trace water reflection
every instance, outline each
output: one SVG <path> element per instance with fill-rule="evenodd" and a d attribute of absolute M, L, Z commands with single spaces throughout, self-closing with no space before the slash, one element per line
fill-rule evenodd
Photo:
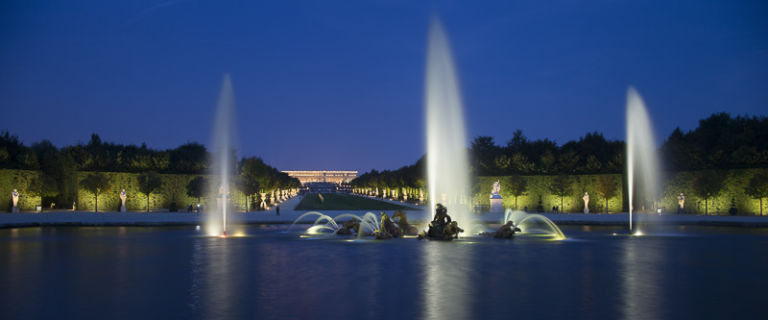
<path fill-rule="evenodd" d="M 204 263 L 201 271 L 205 289 L 200 293 L 203 299 L 201 301 L 202 307 L 201 318 L 206 319 L 219 319 L 231 316 L 230 311 L 234 309 L 233 303 L 237 303 L 235 295 L 239 292 L 233 291 L 233 281 L 240 276 L 235 270 L 236 262 L 231 260 L 232 256 L 231 254 L 236 245 L 234 239 L 207 238 L 198 240 L 205 243 L 204 250 L 202 256 Z"/>
<path fill-rule="evenodd" d="M 305 240 L 278 230 L 249 228 L 249 237 L 224 239 L 197 237 L 192 228 L 103 227 L 99 228 L 30 228 L 0 230 L 0 319 L 33 318 L 80 319 L 108 313 L 127 319 L 160 318 L 204 319 L 239 318 L 294 319 L 501 319 L 518 317 L 542 319 L 603 319 L 752 318 L 764 312 L 764 294 L 768 278 L 759 276 L 768 266 L 765 250 L 768 245 L 767 230 L 687 227 L 684 236 L 659 236 L 665 230 L 649 230 L 652 236 L 610 236 L 621 228 L 593 227 L 571 227 L 565 231 L 575 240 L 559 241 L 522 237 L 510 241 L 476 238 L 447 242 L 408 239 L 384 241 Z"/>
<path fill-rule="evenodd" d="M 424 304 L 422 308 L 424 319 L 469 319 L 470 291 L 469 278 L 471 256 L 469 257 L 471 244 L 462 244 L 458 241 L 449 242 L 429 241 L 422 246 L 423 254 L 422 262 L 423 280 Z"/>
<path fill-rule="evenodd" d="M 662 248 L 656 247 L 646 239 L 638 237 L 631 237 L 623 241 L 623 253 L 621 261 L 621 275 L 622 285 L 621 289 L 622 303 L 621 311 L 624 319 L 660 319 L 659 311 L 661 306 L 659 305 L 662 285 L 660 280 L 659 269 L 662 262 Z"/>

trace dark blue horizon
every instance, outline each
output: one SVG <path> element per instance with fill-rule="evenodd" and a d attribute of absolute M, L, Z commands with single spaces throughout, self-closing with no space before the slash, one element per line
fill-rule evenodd
<path fill-rule="evenodd" d="M 432 14 L 438 14 L 445 24 L 456 60 L 470 139 L 479 135 L 492 136 L 502 145 L 520 128 L 530 139 L 549 138 L 561 144 L 596 130 L 610 139 L 624 139 L 624 99 L 628 85 L 635 85 L 647 103 L 659 142 L 675 129 L 693 130 L 700 120 L 718 111 L 739 115 L 766 115 L 768 107 L 768 4 L 760 1 L 727 2 L 667 1 L 554 1 L 488 2 L 481 5 L 451 1 L 438 4 L 403 1 L 341 2 L 288 1 L 273 3 L 181 0 L 120 3 L 92 1 L 7 1 L 0 4 L 0 129 L 16 134 L 27 144 L 47 139 L 60 146 L 87 142 L 94 132 L 105 141 L 167 149 L 189 142 L 209 143 L 215 105 L 222 75 L 228 71 L 232 77 L 237 105 L 240 156 L 258 156 L 279 169 L 393 169 L 414 163 L 424 152 L 422 109 L 427 25 Z"/>

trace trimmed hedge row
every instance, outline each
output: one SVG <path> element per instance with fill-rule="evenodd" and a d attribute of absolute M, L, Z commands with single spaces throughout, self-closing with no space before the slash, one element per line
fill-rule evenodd
<path fill-rule="evenodd" d="M 595 190 L 598 178 L 604 176 L 614 180 L 618 190 L 615 197 L 608 199 L 607 212 L 621 212 L 627 210 L 623 177 L 619 174 L 598 174 L 594 175 L 571 175 L 570 194 L 564 197 L 562 212 L 583 212 L 582 196 L 585 191 L 590 193 L 589 212 L 605 212 L 605 202 Z M 732 201 L 740 215 L 754 215 L 760 213 L 759 202 L 744 193 L 744 188 L 752 177 L 759 173 L 768 174 L 768 169 L 736 169 L 727 171 L 727 177 L 721 191 L 709 201 L 709 214 L 728 214 Z M 122 189 L 126 189 L 128 196 L 126 204 L 128 210 L 141 211 L 146 210 L 147 202 L 146 195 L 138 191 L 138 176 L 141 174 L 108 172 L 104 173 L 112 181 L 112 188 L 99 196 L 99 211 L 118 211 L 120 203 L 119 194 Z M 689 185 L 697 175 L 705 173 L 701 171 L 676 172 L 663 181 L 665 186 L 657 205 L 670 213 L 677 211 L 677 197 L 681 191 L 686 194 L 686 213 L 703 214 L 705 206 L 702 198 L 698 197 Z M 8 212 L 11 208 L 11 192 L 15 187 L 20 193 L 19 206 L 21 211 L 32 211 L 40 202 L 40 197 L 32 195 L 28 190 L 30 183 L 40 172 L 25 170 L 0 169 L 0 210 Z M 150 205 L 152 209 L 169 209 L 174 202 L 179 209 L 183 210 L 190 204 L 197 203 L 197 199 L 188 197 L 185 192 L 188 182 L 200 175 L 184 174 L 162 174 L 163 185 L 150 196 Z M 528 189 L 525 195 L 518 197 L 518 210 L 528 206 L 528 211 L 535 211 L 540 202 L 545 211 L 551 211 L 553 206 L 560 207 L 560 197 L 551 194 L 549 186 L 557 176 L 519 176 L 527 181 Z M 499 180 L 505 208 L 514 208 L 515 199 L 509 192 L 510 176 L 484 176 L 478 178 L 473 190 L 473 203 L 477 206 L 490 206 L 489 196 L 494 181 Z M 77 210 L 89 211 L 94 209 L 94 195 L 77 186 Z M 233 188 L 231 196 L 232 206 L 241 209 L 245 209 L 245 198 L 242 192 Z M 77 183 L 92 172 L 77 172 Z M 764 213 L 768 216 L 768 199 L 763 199 Z M 71 208 L 71 203 L 66 204 L 57 204 L 57 208 Z M 205 205 L 211 200 L 204 197 L 200 201 Z M 249 203 L 259 199 L 249 199 Z"/>
<path fill-rule="evenodd" d="M 13 189 L 17 189 L 20 195 L 18 205 L 20 210 L 27 211 L 34 210 L 35 206 L 40 204 L 40 197 L 31 195 L 27 190 L 32 180 L 37 177 L 39 173 L 37 171 L 4 169 L 0 169 L 0 211 L 11 212 L 12 202 L 11 194 Z"/>
<path fill-rule="evenodd" d="M 126 205 L 128 211 L 147 211 L 147 199 L 145 194 L 139 191 L 138 181 L 139 173 L 130 173 L 103 172 L 111 182 L 111 189 L 101 193 L 98 198 L 98 205 L 99 211 L 119 211 L 120 201 L 119 194 L 123 188 L 127 194 Z M 10 212 L 11 206 L 11 191 L 15 188 L 20 192 L 19 208 L 23 211 L 32 211 L 40 202 L 40 197 L 31 195 L 29 188 L 30 182 L 41 173 L 37 171 L 23 170 L 0 169 L 0 211 Z M 161 187 L 150 195 L 149 203 L 151 210 L 168 210 L 173 202 L 180 211 L 185 210 L 188 205 L 197 203 L 199 199 L 188 197 L 186 187 L 189 181 L 200 175 L 186 174 L 161 174 L 163 183 Z M 77 185 L 76 200 L 77 211 L 94 211 L 95 199 L 93 194 Z M 245 195 L 237 189 L 231 189 L 231 203 L 234 208 L 245 209 Z M 56 203 L 56 209 L 72 209 L 72 203 Z M 93 172 L 77 172 L 77 183 Z M 205 206 L 212 200 L 207 197 L 201 197 L 201 204 Z M 253 207 L 252 201 L 258 201 L 257 196 L 247 201 Z"/>
<path fill-rule="evenodd" d="M 751 197 L 744 192 L 744 188 L 752 177 L 759 173 L 768 174 L 768 169 L 764 168 L 755 169 L 735 169 L 726 171 L 727 177 L 720 192 L 710 199 L 708 209 L 710 215 L 715 214 L 723 215 L 727 214 L 733 203 L 739 215 L 760 215 L 759 200 Z M 628 206 L 625 197 L 623 176 L 619 174 L 607 174 L 603 175 L 571 175 L 570 195 L 564 197 L 562 212 L 583 212 L 583 202 L 582 198 L 585 191 L 590 194 L 589 212 L 605 212 L 605 199 L 601 198 L 595 190 L 598 177 L 605 176 L 614 180 L 618 188 L 616 197 L 608 199 L 608 212 L 626 212 Z M 682 191 L 686 196 L 685 214 L 705 214 L 705 208 L 704 199 L 698 196 L 692 188 L 691 183 L 697 175 L 706 174 L 706 171 L 686 171 L 674 173 L 667 177 L 662 177 L 663 187 L 657 206 L 663 209 L 665 213 L 676 213 L 678 205 L 678 196 Z M 553 206 L 560 206 L 560 197 L 551 194 L 549 186 L 557 176 L 518 176 L 527 180 L 528 190 L 525 195 L 518 198 L 518 208 L 522 209 L 527 206 L 529 211 L 535 211 L 540 199 L 545 211 L 551 211 Z M 494 181 L 499 180 L 505 208 L 514 208 L 514 198 L 505 187 L 509 185 L 513 176 L 484 176 L 478 178 L 474 190 L 473 203 L 477 206 L 485 207 L 490 205 L 489 197 Z M 768 216 L 768 197 L 763 202 L 763 213 Z M 636 204 L 636 210 L 641 211 L 640 206 Z"/>
<path fill-rule="evenodd" d="M 569 176 L 571 181 L 570 186 L 571 194 L 563 198 L 562 212 L 583 212 L 584 207 L 582 198 L 585 191 L 589 193 L 590 197 L 589 208 L 591 212 L 605 212 L 605 199 L 600 198 L 595 190 L 598 177 L 603 176 L 613 179 L 617 187 L 617 196 L 608 199 L 608 212 L 621 212 L 623 207 L 623 192 L 622 175 L 616 174 L 595 174 L 593 175 L 577 175 Z M 535 211 L 540 202 L 545 211 L 550 212 L 554 206 L 561 207 L 560 197 L 551 193 L 549 187 L 552 182 L 558 176 L 533 175 L 535 176 L 516 176 L 527 181 L 527 190 L 524 195 L 517 197 L 517 209 L 522 210 L 527 207 L 529 212 Z M 513 176 L 484 176 L 478 178 L 474 189 L 473 204 L 483 207 L 491 205 L 489 198 L 493 184 L 497 179 L 500 183 L 500 193 L 503 198 L 504 208 L 515 208 L 515 199 L 508 187 Z"/>

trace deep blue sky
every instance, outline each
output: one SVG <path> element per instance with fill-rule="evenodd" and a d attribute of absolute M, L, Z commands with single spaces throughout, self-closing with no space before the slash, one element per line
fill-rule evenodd
<path fill-rule="evenodd" d="M 624 104 L 627 85 L 634 84 L 646 100 L 660 140 L 678 126 L 687 130 L 695 127 L 698 120 L 718 111 L 755 115 L 768 114 L 768 4 L 764 1 L 538 1 L 279 1 L 272 2 L 212 0 L 166 1 L 53 1 L 7 0 L 0 2 L 0 127 L 17 135 L 27 144 L 47 138 L 60 146 L 87 141 L 94 131 L 105 140 L 167 149 L 190 141 L 209 142 L 214 109 L 223 72 L 231 72 L 236 97 L 241 155 L 257 155 L 280 169 L 392 169 L 412 163 L 424 153 L 422 104 L 427 26 L 433 11 L 444 21 L 456 58 L 468 124 L 468 136 L 489 135 L 504 144 L 519 127 L 530 138 L 551 138 L 561 144 L 591 131 L 601 131 L 610 139 L 624 139 Z"/>

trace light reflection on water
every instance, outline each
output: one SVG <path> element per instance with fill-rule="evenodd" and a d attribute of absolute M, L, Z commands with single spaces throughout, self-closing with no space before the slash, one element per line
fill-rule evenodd
<path fill-rule="evenodd" d="M 623 244 L 622 249 L 623 253 L 621 261 L 621 269 L 622 289 L 621 291 L 623 319 L 661 319 L 657 313 L 660 308 L 658 299 L 661 295 L 659 291 L 663 284 L 660 281 L 658 273 L 660 261 L 662 254 L 663 248 L 656 248 L 653 250 L 642 250 L 638 248 L 640 240 L 638 237 L 629 237 Z"/>
<path fill-rule="evenodd" d="M 424 290 L 424 305 L 421 309 L 425 312 L 422 318 L 427 319 L 469 319 L 468 307 L 469 309 L 471 291 L 469 287 L 468 278 L 471 268 L 469 264 L 471 260 L 469 256 L 470 252 L 465 245 L 461 248 L 455 246 L 458 241 L 451 242 L 431 241 L 424 241 L 428 242 L 422 245 L 423 257 L 421 266 L 424 274 L 423 281 L 421 285 Z"/>
<path fill-rule="evenodd" d="M 762 312 L 768 277 L 760 276 L 768 267 L 768 232 L 759 229 L 697 228 L 649 230 L 646 236 L 611 235 L 622 228 L 590 227 L 564 227 L 569 241 L 551 241 L 535 237 L 504 240 L 473 238 L 445 242 L 404 239 L 385 241 L 363 240 L 348 242 L 349 238 L 301 239 L 298 233 L 286 233 L 278 228 L 247 227 L 247 237 L 224 239 L 201 237 L 191 228 L 132 227 L 75 228 L 0 229 L 0 318 L 87 318 L 97 314 L 117 314 L 116 318 L 284 318 L 441 319 L 572 318 L 740 318 Z"/>

